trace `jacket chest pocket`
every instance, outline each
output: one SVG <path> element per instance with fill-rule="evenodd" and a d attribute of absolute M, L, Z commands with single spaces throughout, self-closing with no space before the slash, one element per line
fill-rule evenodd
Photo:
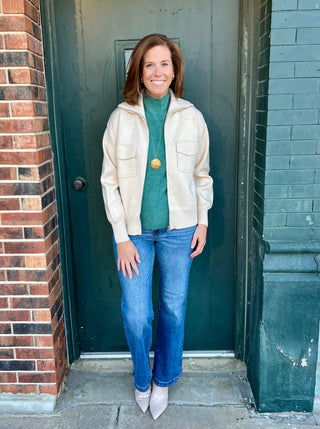
<path fill-rule="evenodd" d="M 184 172 L 189 173 L 193 173 L 195 165 L 196 156 L 197 150 L 197 144 L 195 140 L 180 140 L 182 141 L 177 141 L 176 145 L 177 155 L 177 166 L 178 170 Z"/>
<path fill-rule="evenodd" d="M 135 144 L 131 144 L 127 145 L 123 144 L 118 144 L 116 152 L 117 164 L 118 177 L 121 178 L 136 176 L 137 172 L 137 148 Z"/>

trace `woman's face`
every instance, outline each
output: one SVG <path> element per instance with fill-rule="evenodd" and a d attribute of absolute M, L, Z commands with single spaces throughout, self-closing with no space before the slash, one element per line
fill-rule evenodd
<path fill-rule="evenodd" d="M 147 51 L 144 56 L 143 61 L 142 78 L 147 94 L 155 98 L 161 98 L 166 95 L 173 78 L 174 71 L 171 56 L 171 52 L 167 46 L 155 46 Z"/>

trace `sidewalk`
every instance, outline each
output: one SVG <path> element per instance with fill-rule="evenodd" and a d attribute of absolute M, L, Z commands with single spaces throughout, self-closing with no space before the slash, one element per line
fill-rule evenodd
<path fill-rule="evenodd" d="M 110 429 L 115 428 L 142 429 L 146 428 L 185 429 L 245 429 L 264 428 L 316 429 L 320 429 L 320 419 L 313 414 L 299 413 L 259 414 L 255 412 L 251 390 L 246 378 L 246 368 L 242 362 L 229 358 L 197 359 L 189 358 L 184 360 L 184 376 L 173 386 L 169 389 L 169 407 L 157 421 L 153 421 L 148 411 L 144 415 L 135 403 L 133 394 L 134 390 L 131 375 L 131 361 L 126 359 L 118 360 L 79 360 L 73 364 L 67 378 L 65 389 L 60 396 L 54 413 L 43 415 L 0 415 L 0 429 Z"/>

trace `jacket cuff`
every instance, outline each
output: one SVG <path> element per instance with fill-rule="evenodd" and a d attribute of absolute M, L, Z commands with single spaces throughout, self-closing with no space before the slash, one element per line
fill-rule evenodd
<path fill-rule="evenodd" d="M 125 223 L 124 222 L 122 223 L 112 224 L 113 231 L 114 235 L 115 242 L 118 243 L 130 240 L 128 235 Z"/>
<path fill-rule="evenodd" d="M 199 207 L 201 208 L 198 208 L 198 226 L 199 224 L 203 224 L 207 226 L 208 226 L 208 209 L 204 207 L 203 208 Z"/>

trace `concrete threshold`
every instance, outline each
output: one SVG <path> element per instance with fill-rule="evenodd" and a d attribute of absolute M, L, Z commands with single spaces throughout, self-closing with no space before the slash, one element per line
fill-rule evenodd
<path fill-rule="evenodd" d="M 196 372 L 228 371 L 244 371 L 246 374 L 246 366 L 244 362 L 236 359 L 232 356 L 224 355 L 212 357 L 206 357 L 205 355 L 201 358 L 193 356 L 190 357 L 184 354 L 183 363 L 183 373 Z M 71 366 L 71 370 L 82 371 L 103 372 L 112 374 L 113 373 L 123 372 L 132 374 L 133 370 L 132 361 L 130 355 L 121 359 L 117 358 L 113 358 L 109 354 L 109 358 L 105 359 L 90 357 L 90 359 L 82 358 L 74 362 Z M 153 354 L 150 354 L 150 364 L 152 369 L 153 361 Z"/>
<path fill-rule="evenodd" d="M 244 363 L 228 356 L 212 358 L 205 357 L 201 358 L 190 357 L 183 359 L 183 377 L 169 389 L 169 405 L 167 410 L 157 421 L 153 421 L 149 412 L 143 414 L 135 403 L 131 359 L 80 359 L 72 364 L 64 388 L 59 397 L 54 412 L 46 414 L 16 415 L 1 415 L 1 429 L 109 429 L 113 428 L 142 429 L 146 428 L 185 429 L 252 429 L 256 428 L 269 429 L 319 429 L 319 422 L 314 414 L 298 413 L 259 414 L 255 410 L 252 393 L 246 375 L 246 368 Z"/>

